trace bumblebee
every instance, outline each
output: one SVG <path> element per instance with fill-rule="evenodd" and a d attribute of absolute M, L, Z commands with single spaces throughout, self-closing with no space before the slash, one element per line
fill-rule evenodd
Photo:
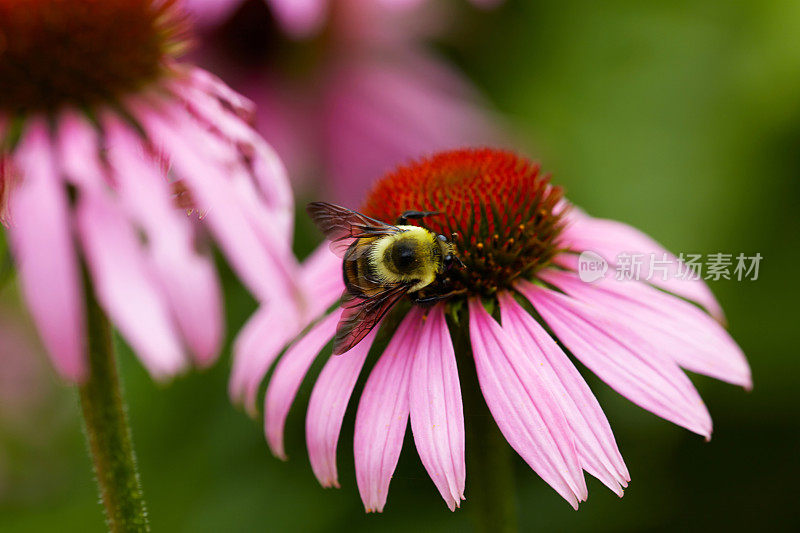
<path fill-rule="evenodd" d="M 343 259 L 343 274 L 345 289 L 341 306 L 343 311 L 334 340 L 333 354 L 341 354 L 355 346 L 375 327 L 396 302 L 407 294 L 415 304 L 428 305 L 451 296 L 453 292 L 447 292 L 443 274 L 455 265 L 463 267 L 454 244 L 443 235 L 432 232 L 422 227 L 407 224 L 409 219 L 419 219 L 439 213 L 432 212 L 408 211 L 402 214 L 395 225 L 385 223 L 346 208 L 323 202 L 314 202 L 307 205 L 307 211 L 314 222 L 331 242 L 331 249 Z"/>

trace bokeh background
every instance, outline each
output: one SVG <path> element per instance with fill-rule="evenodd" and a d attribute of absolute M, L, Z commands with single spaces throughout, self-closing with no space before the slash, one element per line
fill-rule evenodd
<path fill-rule="evenodd" d="M 755 385 L 751 393 L 701 376 L 692 376 L 714 417 L 715 431 L 710 442 L 648 414 L 584 372 L 610 420 L 633 479 L 622 500 L 588 477 L 590 497 L 576 513 L 518 459 L 516 466 L 517 502 L 522 530 L 716 530 L 789 529 L 800 526 L 797 480 L 800 475 L 800 359 L 797 304 L 800 255 L 800 3 L 795 0 L 642 2 L 638 1 L 508 0 L 494 10 L 479 10 L 459 1 L 448 29 L 425 44 L 466 74 L 510 132 L 506 145 L 539 160 L 567 190 L 570 198 L 593 215 L 619 219 L 643 229 L 675 252 L 763 255 L 758 281 L 713 281 L 710 286 L 727 312 L 731 332 L 751 360 Z M 211 370 L 182 377 L 167 386 L 154 384 L 123 345 L 120 362 L 144 487 L 154 531 L 462 531 L 469 526 L 469 491 L 463 510 L 450 514 L 421 465 L 408 434 L 384 515 L 365 515 L 356 489 L 352 457 L 353 409 L 346 418 L 339 448 L 340 490 L 322 490 L 313 476 L 304 450 L 303 421 L 312 379 L 307 379 L 288 418 L 286 464 L 269 455 L 260 424 L 229 404 L 226 392 L 230 348 Z M 60 383 L 49 366 L 19 303 L 13 275 L 3 270 L 0 294 L 0 531 L 104 531 L 102 515 L 85 448 L 76 392 Z M 257 305 L 229 272 L 225 279 L 229 341 Z M 308 253 L 320 236 L 298 215 L 297 253 Z M 298 199 L 299 206 L 316 193 L 312 182 Z M 303 52 L 303 43 L 293 43 L 291 53 Z"/>

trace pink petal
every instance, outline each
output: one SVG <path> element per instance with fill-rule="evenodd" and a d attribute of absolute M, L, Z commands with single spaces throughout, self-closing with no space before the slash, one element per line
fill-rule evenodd
<path fill-rule="evenodd" d="M 339 487 L 336 460 L 336 453 L 338 440 L 345 412 L 357 380 L 378 330 L 378 326 L 353 348 L 344 354 L 330 357 L 318 378 L 311 393 L 306 420 L 306 441 L 310 461 L 314 474 L 323 487 Z"/>
<path fill-rule="evenodd" d="M 428 348 L 418 350 L 412 366 L 409 396 L 410 418 L 414 440 L 422 462 L 451 511 L 460 506 L 460 502 L 464 497 L 465 478 L 466 477 L 464 419 L 461 392 L 454 350 L 445 318 L 444 305 L 436 305 L 429 313 L 420 333 L 419 346 Z"/>
<path fill-rule="evenodd" d="M 303 264 L 300 269 L 298 286 L 306 289 L 307 294 L 297 295 L 300 301 L 266 303 L 249 321 L 237 337 L 234 346 L 234 360 L 229 387 L 229 394 L 234 402 L 243 401 L 248 412 L 254 414 L 258 387 L 272 364 L 284 347 L 296 337 L 308 324 L 317 319 L 340 298 L 344 287 L 341 274 L 342 262 L 328 248 L 324 242 Z"/>
<path fill-rule="evenodd" d="M 303 299 L 307 315 L 314 319 L 326 310 L 340 298 L 344 289 L 342 273 L 342 259 L 338 257 L 330 250 L 329 244 L 326 240 L 303 262 L 301 269 L 301 281 L 299 285 L 307 289 Z"/>
<path fill-rule="evenodd" d="M 256 416 L 256 402 L 259 386 L 272 364 L 285 347 L 300 333 L 303 327 L 293 305 L 284 306 L 275 302 L 263 305 L 248 321 L 236 338 L 233 349 L 234 361 L 229 388 L 229 394 L 233 402 L 242 402 L 249 415 Z"/>
<path fill-rule="evenodd" d="M 234 112 L 234 114 L 247 123 L 251 123 L 255 120 L 256 108 L 254 103 L 225 84 L 220 78 L 201 68 L 194 67 L 190 67 L 186 73 L 190 80 L 191 84 L 214 96 Z"/>
<path fill-rule="evenodd" d="M 670 263 L 666 282 L 660 275 L 655 275 L 649 282 L 668 291 L 696 302 L 703 306 L 719 321 L 724 322 L 724 313 L 704 281 L 677 278 L 677 258 L 646 234 L 630 226 L 617 221 L 590 217 L 577 211 L 571 212 L 570 221 L 561 236 L 561 243 L 578 252 L 589 250 L 599 254 L 607 260 L 610 265 L 616 265 L 617 255 L 622 252 L 644 254 L 642 258 L 642 271 L 643 275 L 650 271 L 649 261 L 653 258 L 649 254 L 653 253 L 656 260 L 661 260 L 665 253 Z"/>
<path fill-rule="evenodd" d="M 282 25 L 285 31 L 296 38 L 307 37 L 319 29 L 324 23 L 328 8 L 329 0 L 267 0 L 275 15 Z"/>
<path fill-rule="evenodd" d="M 150 162 L 145 161 L 143 150 L 138 138 L 125 126 L 113 120 L 107 125 L 108 157 L 115 170 L 120 200 L 127 212 L 147 238 L 147 253 L 152 272 L 165 296 L 172 316 L 199 364 L 205 366 L 213 362 L 218 354 L 223 336 L 221 291 L 211 259 L 195 252 L 193 229 L 187 216 L 175 207 L 166 177 Z"/>
<path fill-rule="evenodd" d="M 470 337 L 480 386 L 487 404 L 499 428 L 513 449 L 550 485 L 576 509 L 579 501 L 586 500 L 587 489 L 569 426 L 546 382 L 520 347 L 485 310 L 479 298 L 470 298 L 469 303 Z"/>
<path fill-rule="evenodd" d="M 14 225 L 8 231 L 20 278 L 21 288 L 39 332 L 56 368 L 65 379 L 80 382 L 88 378 L 88 369 L 85 357 L 85 313 L 80 272 L 73 242 L 73 225 L 68 212 L 66 191 L 55 168 L 45 123 L 31 123 L 14 156 L 14 161 L 24 177 L 11 198 L 11 209 L 14 214 Z"/>
<path fill-rule="evenodd" d="M 217 96 L 230 91 L 220 79 L 200 69 L 194 69 L 192 81 L 202 76 L 206 78 L 203 82 L 176 84 L 172 89 L 180 95 L 195 117 L 209 129 L 219 132 L 220 138 L 246 154 L 248 172 L 244 178 L 245 183 L 240 186 L 251 188 L 245 198 L 259 198 L 260 202 L 255 212 L 267 216 L 265 232 L 275 228 L 276 233 L 290 242 L 294 224 L 294 199 L 285 169 L 277 154 L 251 126 L 230 110 L 231 106 L 230 99 Z"/>
<path fill-rule="evenodd" d="M 231 187 L 230 173 L 239 167 L 238 154 L 193 122 L 187 114 L 177 111 L 168 116 L 160 115 L 141 105 L 136 106 L 137 116 L 147 129 L 150 137 L 169 154 L 176 170 L 191 191 L 194 199 L 200 209 L 209 212 L 204 220 L 215 235 L 217 242 L 242 280 L 257 297 L 266 300 L 274 299 L 283 302 L 292 301 L 296 274 L 294 264 L 287 264 L 290 254 L 283 239 L 272 239 L 272 233 L 260 233 L 247 216 L 253 212 L 253 204 L 241 202 L 240 191 Z"/>
<path fill-rule="evenodd" d="M 110 184 L 103 170 L 98 156 L 104 148 L 98 135 L 96 128 L 77 112 L 68 110 L 61 113 L 59 117 L 58 133 L 56 141 L 59 159 L 59 166 L 64 179 L 84 191 L 91 190 L 97 192 L 108 189 Z"/>
<path fill-rule="evenodd" d="M 605 279 L 589 284 L 583 282 L 573 273 L 552 270 L 541 272 L 541 278 L 576 298 L 593 305 L 634 327 L 655 346 L 686 369 L 748 388 L 752 387 L 751 372 L 743 352 L 721 325 L 707 314 L 692 304 L 641 283 Z"/>
<path fill-rule="evenodd" d="M 265 402 L 265 430 L 267 440 L 273 453 L 280 458 L 285 460 L 286 456 L 284 448 L 284 430 L 286 418 L 302 381 L 311 365 L 321 350 L 333 337 L 341 314 L 340 310 L 329 315 L 317 324 L 291 347 L 287 351 L 283 356 L 277 366 L 267 388 Z"/>
<path fill-rule="evenodd" d="M 582 467 L 620 496 L 630 479 L 628 472 L 617 446 L 610 426 L 596 398 L 580 374 L 562 350 L 538 322 L 506 291 L 498 295 L 500 304 L 502 327 L 522 347 L 523 351 L 542 375 L 571 428 Z"/>
<path fill-rule="evenodd" d="M 367 512 L 382 512 L 386 501 L 390 481 L 399 457 L 409 417 L 409 383 L 413 361 L 416 355 L 420 332 L 423 321 L 421 309 L 414 307 L 405 317 L 395 332 L 390 342 L 373 369 L 366 383 L 360 400 L 355 422 L 354 449 L 356 477 L 360 494 Z"/>
<path fill-rule="evenodd" d="M 94 282 L 98 300 L 115 324 L 153 376 L 159 380 L 183 371 L 186 363 L 166 303 L 149 274 L 141 244 L 134 229 L 123 216 L 118 207 L 97 193 L 88 192 L 80 196 L 77 211 L 78 228 L 90 273 Z"/>
<path fill-rule="evenodd" d="M 517 289 L 528 298 L 547 324 L 569 350 L 591 370 L 618 392 L 640 406 L 662 417 L 699 434 L 710 437 L 712 425 L 710 416 L 699 395 L 689 379 L 674 362 L 665 357 L 645 339 L 629 328 L 626 323 L 616 321 L 586 304 L 556 292 L 525 282 L 518 282 Z"/>

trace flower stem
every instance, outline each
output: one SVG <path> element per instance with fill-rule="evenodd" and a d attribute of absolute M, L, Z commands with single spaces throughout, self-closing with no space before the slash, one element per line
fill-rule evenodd
<path fill-rule="evenodd" d="M 462 325 L 451 328 L 460 377 L 465 417 L 467 482 L 465 509 L 470 509 L 476 532 L 517 532 L 517 515 L 513 469 L 513 452 L 497 426 L 486 404 L 479 386 L 466 323 L 462 321 Z"/>
<path fill-rule="evenodd" d="M 79 389 L 84 421 L 95 473 L 105 511 L 109 530 L 114 533 L 150 531 L 129 428 L 118 375 L 109 321 L 95 299 L 88 281 L 86 295 L 88 335 L 88 354 L 90 373 L 89 379 Z"/>

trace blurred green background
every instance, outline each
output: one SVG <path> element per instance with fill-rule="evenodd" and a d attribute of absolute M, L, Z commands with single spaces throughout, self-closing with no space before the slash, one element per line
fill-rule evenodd
<path fill-rule="evenodd" d="M 463 69 L 517 134 L 514 148 L 541 161 L 573 201 L 594 215 L 620 219 L 644 230 L 676 252 L 763 254 L 758 281 L 723 281 L 710 284 L 727 313 L 732 334 L 750 358 L 755 386 L 751 393 L 704 377 L 692 376 L 714 417 L 715 429 L 711 443 L 646 413 L 584 372 L 606 411 L 633 479 L 622 500 L 588 477 L 590 498 L 576 513 L 518 459 L 516 466 L 520 521 L 523 530 L 784 529 L 800 526 L 796 485 L 800 470 L 800 416 L 797 290 L 800 248 L 800 2 L 789 0 L 740 2 L 703 0 L 674 2 L 517 0 L 485 13 L 463 6 L 451 34 L 431 45 Z M 408 434 L 384 515 L 365 515 L 355 485 L 352 455 L 353 404 L 348 412 L 339 446 L 340 490 L 321 490 L 312 473 L 304 450 L 304 413 L 312 380 L 307 379 L 289 417 L 286 442 L 291 461 L 284 463 L 270 456 L 259 424 L 229 404 L 226 393 L 230 350 L 211 371 L 188 375 L 165 387 L 153 384 L 134 357 L 123 349 L 121 364 L 142 477 L 154 531 L 461 531 L 470 526 L 467 500 L 462 511 L 450 514 L 423 469 Z M 2 394 L 0 409 L 0 531 L 103 531 L 104 525 L 82 433 L 76 393 L 59 383 L 42 356 L 28 369 L 31 398 L 16 406 Z M 256 306 L 229 273 L 226 278 L 229 336 L 236 331 Z M 14 285 L 3 288 L 0 318 L 17 323 Z M 299 225 L 300 240 L 309 244 L 308 224 Z M 10 357 L 4 342 L 0 371 Z"/>

